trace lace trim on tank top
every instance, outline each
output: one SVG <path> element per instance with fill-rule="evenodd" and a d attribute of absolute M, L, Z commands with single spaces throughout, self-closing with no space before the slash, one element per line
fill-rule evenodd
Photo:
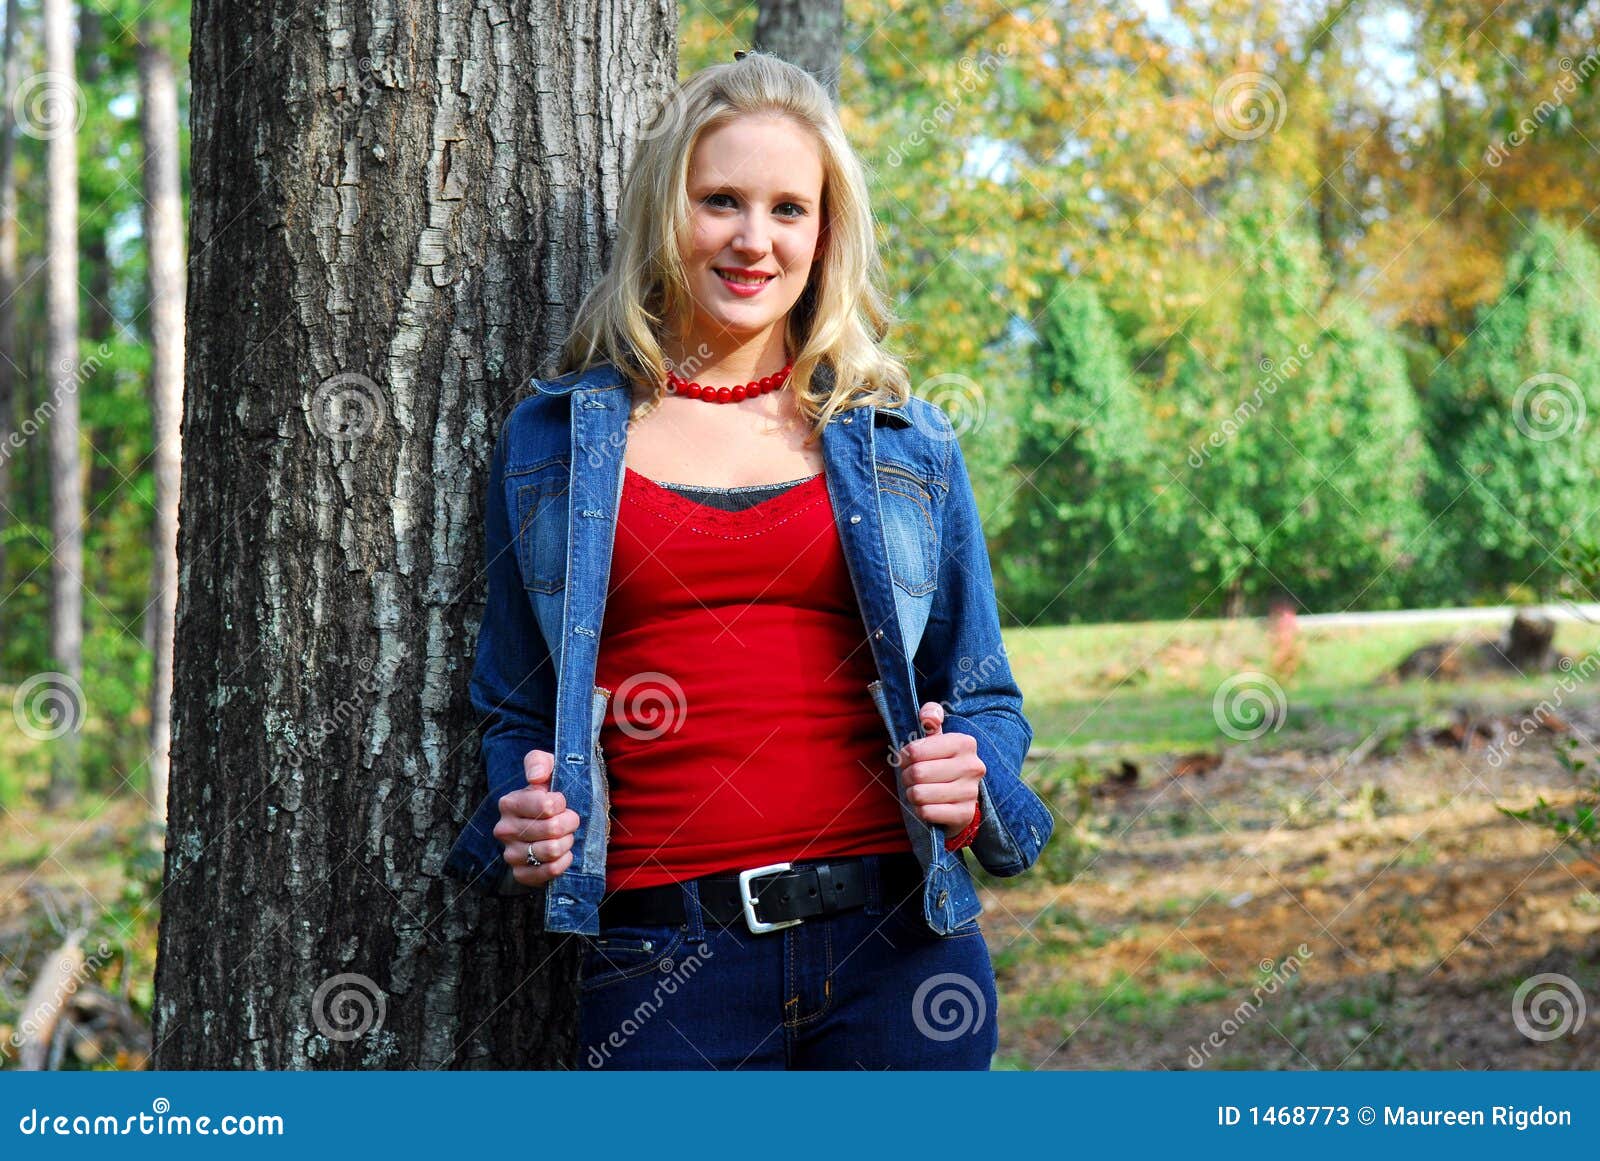
<path fill-rule="evenodd" d="M 822 497 L 823 473 L 780 483 L 729 487 L 693 485 L 656 481 L 629 467 L 624 470 L 636 486 L 629 490 L 629 496 L 647 510 L 678 523 L 688 522 L 698 528 L 720 531 L 747 530 L 754 524 L 764 526 L 787 519 Z"/>

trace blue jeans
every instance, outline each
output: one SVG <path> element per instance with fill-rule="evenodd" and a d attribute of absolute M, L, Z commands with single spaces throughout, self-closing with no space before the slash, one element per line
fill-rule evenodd
<path fill-rule="evenodd" d="M 921 916 L 921 889 L 902 899 L 884 898 L 875 855 L 866 855 L 868 898 L 864 905 L 772 932 L 752 934 L 742 920 L 725 928 L 701 915 L 696 882 L 681 882 L 687 920 L 681 924 L 610 926 L 598 936 L 581 936 L 579 1068 L 585 1069 L 988 1069 L 998 1044 L 996 979 L 986 943 L 976 918 L 945 937 L 933 933 Z"/>

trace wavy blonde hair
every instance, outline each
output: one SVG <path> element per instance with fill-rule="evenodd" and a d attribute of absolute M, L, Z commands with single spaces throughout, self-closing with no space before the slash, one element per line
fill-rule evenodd
<path fill-rule="evenodd" d="M 692 309 L 683 257 L 692 233 L 687 174 L 693 150 L 702 134 L 748 115 L 782 115 L 811 133 L 823 163 L 822 221 L 823 255 L 785 322 L 787 349 L 794 354 L 789 386 L 814 438 L 836 412 L 859 406 L 903 406 L 911 395 L 906 365 L 881 344 L 896 320 L 888 306 L 863 167 L 848 142 L 828 92 L 807 72 L 770 54 L 753 50 L 735 61 L 707 67 L 686 80 L 663 105 L 638 144 L 621 195 L 615 253 L 607 271 L 583 298 L 561 352 L 557 375 L 609 362 L 648 396 L 636 404 L 634 418 L 646 416 L 664 399 L 666 368 L 657 328 L 678 327 Z"/>

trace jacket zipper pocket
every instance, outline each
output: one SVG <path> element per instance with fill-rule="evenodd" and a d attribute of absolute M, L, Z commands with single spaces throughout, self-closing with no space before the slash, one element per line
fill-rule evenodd
<path fill-rule="evenodd" d="M 914 482 L 930 495 L 932 491 L 932 484 L 909 470 L 890 463 L 880 463 L 876 465 L 878 471 L 889 474 L 899 476 Z"/>

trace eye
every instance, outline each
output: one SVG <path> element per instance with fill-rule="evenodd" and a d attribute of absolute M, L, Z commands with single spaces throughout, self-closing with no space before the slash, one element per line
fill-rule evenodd
<path fill-rule="evenodd" d="M 795 211 L 795 216 L 805 216 L 806 211 L 795 203 L 791 202 L 781 203 L 780 209 L 787 207 L 791 208 Z"/>
<path fill-rule="evenodd" d="M 713 193 L 705 196 L 702 200 L 707 205 L 715 204 L 717 199 L 724 199 L 729 202 L 733 201 L 732 196 L 725 193 Z"/>

